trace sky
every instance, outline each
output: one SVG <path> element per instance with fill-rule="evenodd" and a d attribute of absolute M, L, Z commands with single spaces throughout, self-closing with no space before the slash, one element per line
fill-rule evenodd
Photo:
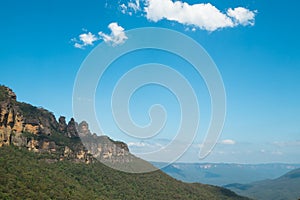
<path fill-rule="evenodd" d="M 289 0 L 284 2 L 260 0 L 205 1 L 193 0 L 176 1 L 166 0 L 91 0 L 85 1 L 31 0 L 25 1 L 5 0 L 0 3 L 0 52 L 0 83 L 10 87 L 15 91 L 19 100 L 51 110 L 58 118 L 61 114 L 69 119 L 73 116 L 72 101 L 74 86 L 79 70 L 90 53 L 99 45 L 106 45 L 112 49 L 123 48 L 131 39 L 128 31 L 138 28 L 151 27 L 164 28 L 177 31 L 191 38 L 201 45 L 214 61 L 222 78 L 226 93 L 226 117 L 222 134 L 211 154 L 203 160 L 199 160 L 198 154 L 210 121 L 211 113 L 211 103 L 209 93 L 202 77 L 198 75 L 190 64 L 174 54 L 160 50 L 148 49 L 131 52 L 118 58 L 106 71 L 96 89 L 95 103 L 96 115 L 101 124 L 102 132 L 117 140 L 125 141 L 134 153 L 149 152 L 160 148 L 171 141 L 180 123 L 181 118 L 179 104 L 174 94 L 165 88 L 154 84 L 140 88 L 129 101 L 129 108 L 133 122 L 144 126 L 149 123 L 148 108 L 155 104 L 162 104 L 167 114 L 166 126 L 159 134 L 149 139 L 134 138 L 125 134 L 119 129 L 114 121 L 110 105 L 112 93 L 115 85 L 125 73 L 136 66 L 154 62 L 169 66 L 185 76 L 195 91 L 200 111 L 200 123 L 197 135 L 191 146 L 178 161 L 183 162 L 223 162 L 246 163 L 267 163 L 271 162 L 300 163 L 300 104 L 300 50 L 299 1 Z M 96 124 L 90 124 L 92 131 L 96 131 Z"/>

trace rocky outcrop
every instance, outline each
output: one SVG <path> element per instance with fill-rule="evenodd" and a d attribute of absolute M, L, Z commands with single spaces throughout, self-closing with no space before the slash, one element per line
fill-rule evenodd
<path fill-rule="evenodd" d="M 25 140 L 23 138 L 17 139 L 19 137 L 23 137 L 19 133 L 25 132 L 29 132 L 33 134 L 38 134 L 44 130 L 43 125 L 37 120 L 30 120 L 24 119 L 23 114 L 22 116 L 22 111 L 16 100 L 16 95 L 12 91 L 12 90 L 6 87 L 2 87 L 0 91 L 1 93 L 2 100 L 0 103 L 0 146 L 14 144 L 21 144 L 15 141 L 21 141 Z"/>
<path fill-rule="evenodd" d="M 85 121 L 81 121 L 83 122 L 79 123 L 78 127 L 78 131 L 81 137 L 82 136 L 90 136 L 92 135 L 89 129 L 89 126 L 87 122 Z"/>
<path fill-rule="evenodd" d="M 104 162 L 119 163 L 130 162 L 133 157 L 129 152 L 128 146 L 124 143 L 120 142 L 116 142 L 105 136 L 98 136 L 95 134 L 91 134 L 88 123 L 84 121 L 78 124 L 72 117 L 67 125 L 66 118 L 62 116 L 57 121 L 54 115 L 50 112 L 42 108 L 38 108 L 26 103 L 21 103 L 17 101 L 17 97 L 12 90 L 4 86 L 0 86 L 0 147 L 4 145 L 13 145 L 22 148 L 26 148 L 31 151 L 43 154 L 43 153 L 52 155 L 51 159 L 58 160 L 71 160 L 75 162 L 82 162 L 89 163 L 94 162 L 95 158 L 96 158 Z"/>
<path fill-rule="evenodd" d="M 96 158 L 102 161 L 103 162 L 117 162 L 119 163 L 128 162 L 132 161 L 133 157 L 132 156 L 129 152 L 128 146 L 125 143 L 112 141 L 109 137 L 105 136 L 98 136 L 96 137 L 92 135 L 87 135 L 83 137 L 81 137 L 81 139 L 84 145 L 90 154 L 91 154 Z"/>
<path fill-rule="evenodd" d="M 59 159 L 60 161 L 65 160 L 72 160 L 76 162 L 84 162 L 88 164 L 93 162 L 94 160 L 93 156 L 91 154 L 87 153 L 87 151 L 83 149 L 75 151 L 70 148 L 71 147 L 65 146 L 62 154 Z"/>
<path fill-rule="evenodd" d="M 64 133 L 65 135 L 67 131 L 67 126 L 65 117 L 64 116 L 60 116 L 58 122 L 59 122 L 59 126 L 58 127 L 60 132 Z"/>
<path fill-rule="evenodd" d="M 67 126 L 67 137 L 72 138 L 78 138 L 79 136 L 77 129 L 78 131 L 78 125 L 75 121 L 74 118 L 71 118 L 71 119 Z"/>
<path fill-rule="evenodd" d="M 0 92 L 2 92 L 1 96 L 2 101 L 0 104 L 0 146 L 13 144 L 12 143 L 12 138 L 16 137 L 15 136 L 15 135 L 11 133 L 18 133 L 23 132 L 25 128 L 24 123 L 23 117 L 13 105 L 14 102 L 16 102 L 16 95 L 8 88 L 1 88 Z"/>

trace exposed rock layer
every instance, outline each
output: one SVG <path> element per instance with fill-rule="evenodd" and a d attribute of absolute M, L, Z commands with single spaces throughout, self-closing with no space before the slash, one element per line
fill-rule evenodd
<path fill-rule="evenodd" d="M 42 108 L 38 108 L 28 104 L 18 102 L 16 94 L 10 89 L 4 86 L 0 86 L 0 147 L 4 145 L 12 145 L 20 147 L 24 147 L 33 152 L 50 154 L 54 160 L 72 160 L 76 162 L 84 162 L 89 163 L 93 161 L 95 157 L 104 162 L 118 163 L 129 162 L 134 158 L 129 152 L 128 146 L 125 143 L 112 141 L 111 139 L 106 136 L 98 136 L 95 134 L 91 134 L 88 123 L 84 121 L 78 124 L 72 117 L 67 125 L 65 117 L 61 116 L 58 121 L 52 113 Z"/>

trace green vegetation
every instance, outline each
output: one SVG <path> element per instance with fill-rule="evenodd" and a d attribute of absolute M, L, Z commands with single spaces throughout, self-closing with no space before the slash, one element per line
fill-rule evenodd
<path fill-rule="evenodd" d="M 27 138 L 31 138 L 37 140 L 39 136 L 35 134 L 27 132 L 22 132 L 22 136 Z"/>
<path fill-rule="evenodd" d="M 129 174 L 111 169 L 101 163 L 88 164 L 77 164 L 67 161 L 49 163 L 37 154 L 11 146 L 0 148 L 0 199 L 134 199 L 206 199 L 217 199 L 245 199 L 237 196 L 232 192 L 222 188 L 199 184 L 189 184 L 178 181 L 159 171 L 143 174 Z"/>
<path fill-rule="evenodd" d="M 7 93 L 8 93 L 3 85 L 0 85 L 0 101 L 2 101 L 6 100 L 6 99 L 8 95 Z"/>
<path fill-rule="evenodd" d="M 33 106 L 30 104 L 22 102 L 16 102 L 16 104 L 18 107 L 20 111 L 24 118 L 30 121 L 34 121 L 46 119 L 52 121 L 52 123 L 55 119 L 53 113 L 49 112 L 49 111 L 42 108 L 40 108 Z"/>
<path fill-rule="evenodd" d="M 25 118 L 36 118 L 40 117 L 41 113 L 39 109 L 39 108 L 36 107 L 26 103 L 18 103 L 18 105 L 21 111 Z"/>

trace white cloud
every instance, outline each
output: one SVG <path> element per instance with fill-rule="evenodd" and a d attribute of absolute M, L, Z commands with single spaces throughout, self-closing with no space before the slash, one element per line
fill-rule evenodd
<path fill-rule="evenodd" d="M 137 141 L 133 142 L 129 142 L 127 143 L 129 147 L 131 152 L 134 153 L 139 153 L 137 154 L 143 153 L 155 151 L 163 147 L 164 145 L 161 144 L 154 141 Z"/>
<path fill-rule="evenodd" d="M 83 45 L 76 42 L 75 41 L 74 47 L 77 48 L 78 48 L 82 49 L 83 47 Z"/>
<path fill-rule="evenodd" d="M 131 15 L 134 13 L 132 12 L 137 13 L 139 11 L 141 11 L 140 0 L 130 0 L 127 4 L 126 6 L 123 2 L 120 6 L 119 5 L 121 11 L 123 14 L 127 14 Z"/>
<path fill-rule="evenodd" d="M 121 12 L 124 14 L 126 14 L 127 10 L 127 6 L 125 4 L 121 4 L 120 7 Z"/>
<path fill-rule="evenodd" d="M 143 147 L 150 146 L 150 145 L 144 142 L 130 142 L 128 143 L 127 143 L 129 147 Z"/>
<path fill-rule="evenodd" d="M 95 35 L 90 32 L 86 33 L 88 34 L 84 33 L 86 34 L 81 34 L 79 37 L 82 42 L 86 45 L 93 45 L 93 42 L 98 40 L 98 39 Z"/>
<path fill-rule="evenodd" d="M 103 38 L 104 42 L 111 44 L 112 46 L 116 46 L 124 43 L 128 38 L 125 33 L 124 30 L 124 28 L 120 26 L 115 22 L 108 24 L 108 28 L 111 30 L 111 34 L 109 34 L 109 35 L 102 32 L 100 32 L 98 33 L 102 40 Z"/>
<path fill-rule="evenodd" d="M 84 33 L 79 35 L 79 41 L 78 43 L 76 39 L 73 39 L 73 41 L 75 41 L 74 47 L 78 48 L 82 48 L 81 49 L 85 47 L 86 46 L 93 45 L 95 41 L 97 41 L 99 38 L 90 32 L 87 33 Z"/>
<path fill-rule="evenodd" d="M 238 8 L 231 9 L 231 8 L 227 10 L 227 15 L 233 18 L 235 22 L 235 23 L 240 24 L 245 26 L 248 25 L 252 25 L 253 27 L 254 23 L 255 15 L 257 11 L 251 11 L 247 9 L 242 7 L 238 7 Z"/>
<path fill-rule="evenodd" d="M 79 39 L 74 38 L 70 40 L 72 41 L 70 42 L 74 42 L 74 47 L 77 48 L 84 49 L 84 47 L 88 46 L 92 46 L 97 41 L 103 39 L 103 41 L 112 45 L 112 46 L 116 46 L 122 44 L 128 39 L 124 31 L 124 28 L 120 26 L 115 22 L 108 24 L 108 28 L 111 30 L 111 34 L 109 35 L 99 31 L 98 36 L 90 32 L 81 34 L 79 35 Z M 84 28 L 83 31 L 87 32 L 86 28 L 85 30 Z"/>
<path fill-rule="evenodd" d="M 190 5 L 186 2 L 167 0 L 147 0 L 144 9 L 146 14 L 146 18 L 151 21 L 156 22 L 165 19 L 187 25 L 193 26 L 202 29 L 210 31 L 214 31 L 221 28 L 229 27 L 233 27 L 239 25 L 254 25 L 254 19 L 256 11 L 251 11 L 247 9 L 240 7 L 233 9 L 228 9 L 227 13 L 223 13 L 210 3 L 203 3 Z"/>
<path fill-rule="evenodd" d="M 228 145 L 232 145 L 236 144 L 236 141 L 230 139 L 226 139 L 219 142 L 221 144 Z"/>
<path fill-rule="evenodd" d="M 132 1 L 128 2 L 128 7 L 134 10 L 135 12 L 140 11 L 141 7 L 140 9 L 140 1 L 139 0 L 135 0 L 135 2 L 134 2 L 131 0 Z"/>

